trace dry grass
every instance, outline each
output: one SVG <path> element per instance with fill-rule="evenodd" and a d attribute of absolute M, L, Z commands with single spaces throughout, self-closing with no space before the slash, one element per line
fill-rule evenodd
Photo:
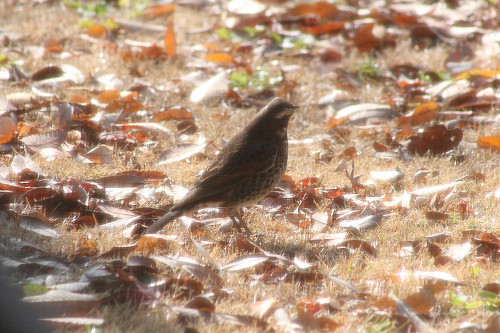
<path fill-rule="evenodd" d="M 428 179 L 427 185 L 444 184 L 479 171 L 485 175 L 485 183 L 466 182 L 459 194 L 474 212 L 463 221 L 458 214 L 444 225 L 425 219 L 424 210 L 412 210 L 405 214 L 394 214 L 375 230 L 363 233 L 361 238 L 377 246 L 377 257 L 372 257 L 358 253 L 347 256 L 315 247 L 308 242 L 311 232 L 306 229 L 299 231 L 280 217 L 276 218 L 255 207 L 248 209 L 247 219 L 252 230 L 263 235 L 254 240 L 269 252 L 294 254 L 318 265 L 318 269 L 351 282 L 365 293 L 403 298 L 418 290 L 423 282 L 410 278 L 400 280 L 395 277 L 403 270 L 433 271 L 437 269 L 449 272 L 467 285 L 458 289 L 469 296 L 488 282 L 498 281 L 498 265 L 490 262 L 483 264 L 467 260 L 436 268 L 427 251 L 418 256 L 403 259 L 398 253 L 401 241 L 424 239 L 427 235 L 443 232 L 459 237 L 461 231 L 470 228 L 500 232 L 498 203 L 485 198 L 500 184 L 500 159 L 497 153 L 475 148 L 466 151 L 467 161 L 455 166 L 445 157 L 416 157 L 407 163 L 373 159 L 371 141 L 385 137 L 377 129 L 369 139 L 354 128 L 351 135 L 335 142 L 332 148 L 338 154 L 354 144 L 360 153 L 356 159 L 356 171 L 363 174 L 361 181 L 368 180 L 368 171 L 400 168 L 406 175 L 401 183 L 390 191 L 395 195 L 415 189 L 412 177 L 417 170 L 423 168 L 440 173 L 438 177 Z M 3 30 L 20 33 L 23 45 L 41 45 L 49 38 L 66 39 L 70 48 L 85 47 L 90 53 L 62 61 L 48 57 L 37 59 L 25 55 L 23 67 L 29 73 L 53 63 L 72 64 L 87 74 L 114 73 L 123 79 L 125 88 L 132 84 L 132 78 L 118 55 L 105 51 L 103 43 L 91 43 L 76 37 L 80 32 L 77 25 L 81 15 L 59 3 L 11 6 L 8 1 L 0 5 L 0 18 Z M 226 290 L 232 291 L 232 296 L 216 300 L 217 313 L 248 314 L 250 303 L 272 297 L 278 298 L 278 306 L 286 306 L 307 298 L 329 297 L 339 305 L 339 311 L 330 318 L 343 324 L 337 332 L 367 331 L 374 325 L 362 316 L 357 316 L 359 311 L 346 292 L 332 283 L 319 282 L 304 285 L 285 283 L 264 284 L 245 275 L 222 272 Z M 334 90 L 340 77 L 316 60 L 284 57 L 279 65 L 300 65 L 299 69 L 288 74 L 287 79 L 300 82 L 293 100 L 304 107 L 291 119 L 289 139 L 299 140 L 323 133 L 326 110 L 311 105 L 318 99 Z M 192 105 L 187 98 L 192 87 L 181 85 L 166 91 L 163 100 L 157 101 L 158 107 L 179 104 L 190 107 L 196 116 L 201 135 L 220 146 L 251 118 L 255 110 L 232 110 L 228 119 L 213 119 L 210 113 L 226 111 L 222 105 Z M 105 332 L 138 332 L 183 331 L 173 315 L 162 307 L 151 310 L 125 305 L 107 306 L 91 315 L 106 317 Z M 426 50 L 416 50 L 407 42 L 398 42 L 396 47 L 375 55 L 353 52 L 344 56 L 341 66 L 347 70 L 358 69 L 363 63 L 370 62 L 385 68 L 401 63 L 418 63 L 427 69 L 442 70 L 448 48 L 439 46 Z M 335 158 L 329 163 L 315 163 L 306 145 L 291 145 L 288 173 L 294 179 L 319 175 L 323 186 L 346 187 L 350 185 L 344 174 L 333 172 L 339 160 Z M 86 179 L 110 175 L 130 168 L 124 161 L 123 153 L 117 149 L 114 154 L 115 163 L 109 166 L 80 164 L 69 159 L 47 162 L 40 158 L 35 159 L 49 177 L 62 178 Z M 214 33 L 190 34 L 186 32 L 213 25 L 219 17 L 180 6 L 173 16 L 180 54 L 194 45 L 219 41 Z M 162 149 L 137 149 L 134 154 L 142 169 L 163 171 L 176 182 L 187 187 L 194 182 L 196 173 L 207 165 L 209 160 L 195 159 L 157 167 L 152 166 Z M 62 238 L 52 242 L 39 243 L 47 252 L 66 257 L 72 253 L 77 240 L 90 236 L 98 242 L 101 253 L 115 246 L 129 244 L 131 240 L 92 228 L 71 233 L 61 227 Z M 137 64 L 147 81 L 155 85 L 166 85 L 192 70 L 187 59 L 180 57 L 165 62 L 147 61 Z M 482 322 L 491 315 L 483 307 L 471 310 L 458 318 L 448 317 L 449 297 L 444 293 L 438 296 L 438 302 L 434 309 L 433 326 L 439 331 L 450 331 L 463 321 Z M 364 102 L 381 102 L 381 96 L 392 91 L 380 85 L 367 85 L 350 96 Z M 219 244 L 205 248 L 212 258 L 221 265 L 240 255 L 234 249 Z M 192 327 L 205 332 L 233 332 L 235 326 L 193 323 Z M 202 260 L 192 245 L 173 247 L 158 254 L 177 253 Z M 231 241 L 234 236 L 222 234 L 209 227 L 202 239 L 217 241 Z M 126 38 L 160 42 L 162 35 L 132 33 Z M 185 231 L 177 224 L 171 224 L 163 231 L 167 234 L 185 235 Z M 463 141 L 474 143 L 479 133 L 466 128 Z M 0 82 L 5 94 L 25 90 Z M 373 195 L 385 195 L 385 185 L 368 189 Z M 480 128 L 483 134 L 495 134 L 498 128 Z M 17 235 L 15 229 L 7 229 L 2 239 Z M 173 143 L 166 138 L 159 141 L 160 147 L 167 147 Z M 269 323 L 279 331 L 283 330 L 270 318 Z M 457 196 L 449 205 L 455 207 L 461 198 Z M 62 100 L 73 95 L 70 90 L 64 93 Z M 254 331 L 256 328 L 239 328 L 240 331 Z M 270 63 L 253 64 L 274 68 Z M 333 227 L 330 232 L 338 232 L 341 228 Z M 3 156 L 2 160 L 9 163 L 9 156 Z M 481 62 L 485 68 L 495 67 Z M 151 206 L 158 206 L 161 202 L 152 202 Z M 127 14 L 121 10 L 116 16 Z M 22 16 L 23 24 L 17 22 Z"/>

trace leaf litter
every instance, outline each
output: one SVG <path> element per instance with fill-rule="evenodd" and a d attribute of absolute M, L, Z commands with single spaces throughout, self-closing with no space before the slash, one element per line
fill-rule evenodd
<path fill-rule="evenodd" d="M 500 251 L 496 208 L 499 202 L 498 69 L 497 7 L 486 2 L 392 3 L 385 7 L 350 3 L 342 6 L 323 1 L 308 3 L 229 1 L 227 11 L 209 3 L 152 4 L 135 15 L 126 16 L 127 5 L 116 3 L 63 3 L 67 17 L 59 22 L 69 30 L 62 36 L 48 23 L 45 40 L 16 37 L 15 13 L 22 9 L 34 20 L 32 2 L 6 3 L 6 41 L 0 50 L 0 80 L 5 96 L 0 97 L 0 171 L 2 265 L 24 286 L 36 284 L 49 289 L 23 299 L 36 304 L 45 320 L 61 327 L 110 327 L 113 322 L 126 323 L 105 315 L 104 307 L 125 304 L 138 310 L 141 322 L 150 313 L 166 314 L 155 326 L 217 330 L 218 325 L 248 329 L 323 330 L 350 331 L 377 327 L 377 323 L 419 331 L 465 327 L 470 319 L 484 331 L 494 331 L 498 324 L 498 289 L 496 283 Z M 207 210 L 185 217 L 165 234 L 140 236 L 140 232 L 168 210 L 172 198 L 177 199 L 229 137 L 251 117 L 255 108 L 275 96 L 288 98 L 302 106 L 290 125 L 290 159 L 286 177 L 257 208 L 246 209 L 246 215 L 259 232 L 256 236 L 234 235 L 223 210 Z M 50 2 L 40 1 L 37 10 L 60 12 Z M 459 292 L 469 300 L 461 307 L 453 297 Z M 474 291 L 483 288 L 494 291 L 487 299 Z M 182 23 L 184 16 L 194 18 L 189 29 Z M 131 322 L 132 331 L 141 331 L 141 325 Z M 438 318 L 446 318 L 451 324 L 443 325 Z"/>

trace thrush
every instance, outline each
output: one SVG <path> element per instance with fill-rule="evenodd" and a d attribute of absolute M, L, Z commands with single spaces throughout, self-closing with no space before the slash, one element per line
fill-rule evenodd
<path fill-rule="evenodd" d="M 155 233 L 178 217 L 206 207 L 219 207 L 229 209 L 229 215 L 237 227 L 241 230 L 240 224 L 250 233 L 252 233 L 241 218 L 240 208 L 252 205 L 263 199 L 280 181 L 283 177 L 287 166 L 288 152 L 287 129 L 289 120 L 297 106 L 282 98 L 275 98 L 258 112 L 249 123 L 226 144 L 201 176 L 182 199 L 171 207 L 167 213 L 157 220 L 143 232 L 146 234 Z"/>

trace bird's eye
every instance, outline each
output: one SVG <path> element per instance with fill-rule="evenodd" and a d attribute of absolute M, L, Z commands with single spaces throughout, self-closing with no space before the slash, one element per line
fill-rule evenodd
<path fill-rule="evenodd" d="M 276 113 L 275 117 L 279 119 L 281 119 L 285 117 L 289 117 L 293 114 L 295 109 L 287 108 L 285 108 Z"/>

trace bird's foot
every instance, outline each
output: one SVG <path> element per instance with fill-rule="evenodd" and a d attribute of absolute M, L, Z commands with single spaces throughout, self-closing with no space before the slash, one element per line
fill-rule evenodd
<path fill-rule="evenodd" d="M 247 225 L 244 221 L 243 219 L 234 217 L 235 216 L 231 216 L 231 220 L 232 220 L 234 226 L 236 226 L 236 227 L 241 234 L 243 232 L 242 228 L 242 226 L 249 235 L 254 235 L 254 234 Z"/>

